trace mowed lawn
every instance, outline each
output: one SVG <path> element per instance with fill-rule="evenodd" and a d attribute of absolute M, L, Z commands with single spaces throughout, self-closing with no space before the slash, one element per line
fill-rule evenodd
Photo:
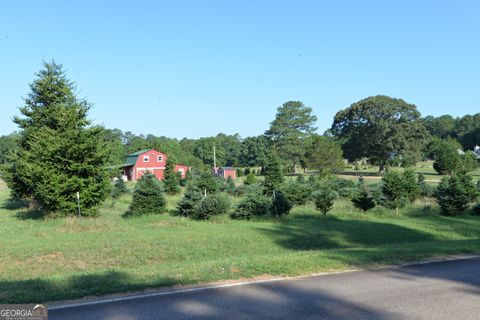
<path fill-rule="evenodd" d="M 8 190 L 0 184 L 0 303 L 45 302 L 180 284 L 207 283 L 221 280 L 286 275 L 295 275 L 381 265 L 455 254 L 480 252 L 480 217 L 467 214 L 455 218 L 439 216 L 435 204 L 426 214 L 422 204 L 402 210 L 399 216 L 380 209 L 365 214 L 354 209 L 348 200 L 339 200 L 328 216 L 322 216 L 310 206 L 296 207 L 288 217 L 274 221 L 235 221 L 226 216 L 217 217 L 209 221 L 196 221 L 167 214 L 126 219 L 122 218 L 130 200 L 127 195 L 114 205 L 107 201 L 98 218 L 71 218 L 36 220 L 29 218 L 26 209 L 8 201 Z M 168 208 L 173 209 L 179 197 L 171 197 Z"/>

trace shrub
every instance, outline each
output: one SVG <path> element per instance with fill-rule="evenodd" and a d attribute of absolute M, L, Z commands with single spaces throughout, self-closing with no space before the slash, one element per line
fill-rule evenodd
<path fill-rule="evenodd" d="M 117 177 L 117 178 L 114 183 L 111 195 L 113 199 L 118 199 L 121 195 L 129 193 L 129 191 L 122 177 Z"/>
<path fill-rule="evenodd" d="M 362 176 L 359 180 L 358 182 L 358 186 L 355 194 L 352 198 L 352 202 L 355 207 L 364 211 L 364 212 L 371 209 L 375 207 L 375 199 L 374 197 L 368 188 Z"/>
<path fill-rule="evenodd" d="M 221 194 L 215 194 L 202 199 L 194 208 L 193 211 L 193 218 L 201 220 L 209 219 L 211 216 L 225 214 L 228 210 L 230 206 L 229 199 L 225 195 Z"/>
<path fill-rule="evenodd" d="M 178 213 L 183 216 L 193 216 L 195 207 L 198 205 L 203 198 L 203 196 L 199 189 L 192 183 L 188 183 L 185 193 L 182 199 L 178 202 L 177 207 Z"/>
<path fill-rule="evenodd" d="M 246 177 L 244 181 L 244 185 L 251 185 L 255 183 L 256 183 L 256 177 L 253 173 L 249 173 Z"/>
<path fill-rule="evenodd" d="M 296 182 L 299 183 L 304 183 L 306 182 L 305 178 L 303 174 L 299 174 L 297 177 Z"/>
<path fill-rule="evenodd" d="M 236 171 L 236 176 L 239 177 L 243 177 L 243 170 L 241 168 L 237 168 Z"/>
<path fill-rule="evenodd" d="M 304 205 L 308 200 L 311 194 L 311 188 L 309 184 L 299 182 L 298 181 L 290 181 L 282 186 L 282 192 L 287 198 L 291 203 L 299 205 Z"/>
<path fill-rule="evenodd" d="M 337 197 L 337 196 L 336 192 L 327 186 L 325 186 L 322 188 L 317 190 L 312 193 L 312 198 L 315 205 L 316 209 L 323 213 L 325 215 L 327 214 L 326 213 L 332 209 L 334 202 L 334 201 Z"/>
<path fill-rule="evenodd" d="M 235 210 L 231 216 L 234 219 L 242 219 L 249 220 L 255 217 L 260 217 L 269 215 L 271 210 L 272 202 L 271 198 L 262 194 L 261 191 L 257 191 L 249 190 L 246 195 L 237 205 Z"/>
<path fill-rule="evenodd" d="M 150 174 L 145 174 L 138 183 L 133 194 L 133 199 L 128 211 L 127 210 L 126 216 L 137 216 L 147 214 L 158 214 L 164 212 L 166 209 L 166 201 L 162 187 L 160 183 L 154 175 Z"/>
<path fill-rule="evenodd" d="M 278 191 L 274 191 L 273 194 L 272 205 L 271 210 L 271 214 L 277 218 L 288 214 L 292 207 L 292 205 L 282 192 Z"/>
<path fill-rule="evenodd" d="M 464 175 L 456 175 L 443 178 L 436 191 L 435 196 L 441 209 L 443 214 L 448 215 L 455 215 L 461 213 L 468 208 L 470 203 L 474 202 L 478 197 L 478 191 L 470 176 Z"/>

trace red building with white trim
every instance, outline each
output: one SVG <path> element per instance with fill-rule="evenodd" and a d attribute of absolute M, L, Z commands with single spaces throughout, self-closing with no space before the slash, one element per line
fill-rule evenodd
<path fill-rule="evenodd" d="M 214 176 L 218 177 L 222 177 L 226 179 L 228 179 L 228 177 L 231 177 L 232 179 L 236 179 L 236 169 L 232 167 L 222 167 L 218 168 L 214 168 L 213 171 Z"/>
<path fill-rule="evenodd" d="M 163 180 L 168 156 L 165 154 L 152 149 L 148 149 L 139 151 L 128 156 L 125 163 L 121 167 L 123 170 L 123 175 L 130 181 L 138 181 L 144 174 L 149 173 L 154 174 L 159 180 Z M 181 178 L 184 179 L 190 167 L 180 164 L 176 164 L 174 170 L 181 173 Z"/>

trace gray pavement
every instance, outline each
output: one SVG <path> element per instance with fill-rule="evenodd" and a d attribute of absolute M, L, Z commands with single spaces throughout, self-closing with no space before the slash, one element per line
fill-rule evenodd
<path fill-rule="evenodd" d="M 145 319 L 441 319 L 480 319 L 480 258 L 473 258 L 436 262 L 368 271 L 359 271 L 294 279 L 202 290 L 126 300 L 79 306 L 50 310 L 48 319 L 117 319 L 122 320 Z"/>

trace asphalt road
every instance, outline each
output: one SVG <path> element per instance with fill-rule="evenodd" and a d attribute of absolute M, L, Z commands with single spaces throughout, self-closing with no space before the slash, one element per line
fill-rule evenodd
<path fill-rule="evenodd" d="M 118 319 L 122 320 L 143 319 L 381 319 L 480 319 L 480 258 L 471 258 L 368 271 L 359 271 L 243 285 L 146 297 L 136 297 L 130 300 L 114 301 L 90 305 L 74 306 L 49 311 L 49 319 Z"/>

